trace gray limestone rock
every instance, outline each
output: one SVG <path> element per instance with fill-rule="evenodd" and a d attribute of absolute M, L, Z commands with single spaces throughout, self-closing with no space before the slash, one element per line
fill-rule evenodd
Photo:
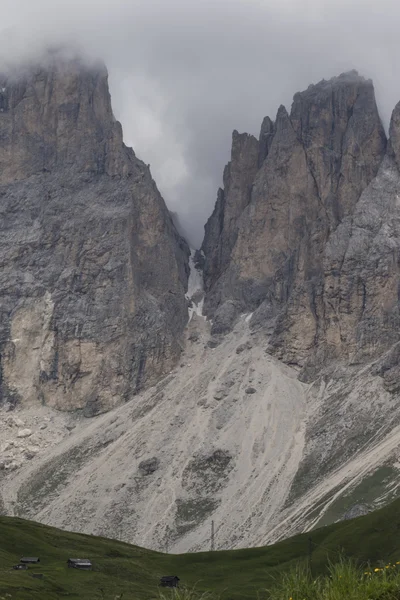
<path fill-rule="evenodd" d="M 153 383 L 174 366 L 181 352 L 183 331 L 187 321 L 186 291 L 189 249 L 178 233 L 146 165 L 123 143 L 121 126 L 113 116 L 105 66 L 89 65 L 78 59 L 65 59 L 56 53 L 48 55 L 40 65 L 0 77 L 0 234 L 0 357 L 0 400 L 11 405 L 33 401 L 45 403 L 62 410 L 84 409 L 86 416 L 93 416 L 129 399 L 139 390 Z"/>
<path fill-rule="evenodd" d="M 144 476 L 147 476 L 152 474 L 156 471 L 157 471 L 160 465 L 160 462 L 158 458 L 154 457 L 143 461 L 139 464 L 139 469 L 140 473 Z"/>
<path fill-rule="evenodd" d="M 342 520 L 348 520 L 363 516 L 371 512 L 371 508 L 366 505 L 362 504 L 356 504 L 351 508 L 343 515 Z"/>
<path fill-rule="evenodd" d="M 221 334 L 231 329 L 240 313 L 254 312 L 250 325 L 270 334 L 269 351 L 286 362 L 303 370 L 302 379 L 316 378 L 322 365 L 335 358 L 344 358 L 355 364 L 397 342 L 397 326 L 388 336 L 381 334 L 385 321 L 395 319 L 397 309 L 395 269 L 389 258 L 398 246 L 396 199 L 399 175 L 395 162 L 398 150 L 397 136 L 400 108 L 396 107 L 391 126 L 391 143 L 385 160 L 387 142 L 377 109 L 372 82 L 353 71 L 309 87 L 306 91 L 295 95 L 290 113 L 281 105 L 274 123 L 268 118 L 263 121 L 257 152 L 246 136 L 240 137 L 234 132 L 231 162 L 225 173 L 234 173 L 236 190 L 242 190 L 241 196 L 232 192 L 230 179 L 226 178 L 225 189 L 220 191 L 215 211 L 206 226 L 202 249 L 205 255 L 205 310 Z M 221 261 L 214 250 L 222 245 L 229 251 Z M 249 192 L 244 202 L 244 189 Z"/>
<path fill-rule="evenodd" d="M 225 168 L 224 173 L 224 190 L 219 189 L 215 209 L 205 227 L 206 233 L 202 247 L 202 251 L 205 255 L 204 264 L 204 283 L 206 291 L 211 292 L 214 288 L 219 276 L 228 266 L 230 262 L 230 256 L 237 240 L 239 220 L 241 214 L 250 201 L 253 183 L 258 167 L 259 144 L 256 138 L 247 134 L 240 134 L 234 130 L 232 138 L 231 160 Z M 218 305 L 225 300 L 221 289 L 214 293 L 209 293 L 206 297 L 204 308 L 204 314 L 209 315 L 213 314 Z"/>
<path fill-rule="evenodd" d="M 238 315 L 238 307 L 236 303 L 232 301 L 227 301 L 219 307 L 215 313 L 211 330 L 212 335 L 225 333 L 231 330 L 234 323 Z"/>
<path fill-rule="evenodd" d="M 218 339 L 212 339 L 207 342 L 207 347 L 213 349 L 219 346 L 220 342 Z"/>
<path fill-rule="evenodd" d="M 252 344 L 250 342 L 246 342 L 246 343 L 241 344 L 237 347 L 236 352 L 236 354 L 240 354 L 247 350 L 249 350 L 252 348 Z"/>

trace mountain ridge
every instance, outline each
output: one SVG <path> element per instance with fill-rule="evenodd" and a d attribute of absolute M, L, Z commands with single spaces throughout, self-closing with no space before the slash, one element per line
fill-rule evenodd
<path fill-rule="evenodd" d="M 270 323 L 273 331 L 269 350 L 287 362 L 312 373 L 312 361 L 323 364 L 322 355 L 334 357 L 348 352 L 349 343 L 337 339 L 338 323 L 345 318 L 337 307 L 337 296 L 340 292 L 340 257 L 333 265 L 333 242 L 329 244 L 341 224 L 352 215 L 362 193 L 373 181 L 386 154 L 387 141 L 377 110 L 372 82 L 353 71 L 309 87 L 305 92 L 295 94 L 290 116 L 283 105 L 279 108 L 275 124 L 267 116 L 262 123 L 257 159 L 256 139 L 252 151 L 245 149 L 248 135 L 233 133 L 232 158 L 224 173 L 234 172 L 237 180 L 234 193 L 230 191 L 230 181 L 226 179 L 225 190 L 219 191 L 215 210 L 207 224 L 202 248 L 205 254 L 205 314 L 213 318 L 214 326 L 228 330 L 242 310 L 257 311 L 255 318 Z M 234 197 L 242 184 L 244 197 L 238 200 Z M 231 249 L 228 260 L 222 253 L 225 246 Z M 394 139 L 396 129 L 392 118 L 391 134 Z M 231 215 L 230 202 L 238 214 Z M 242 179 L 243 169 L 249 178 Z M 245 161 L 251 161 L 251 170 Z"/>
<path fill-rule="evenodd" d="M 400 483 L 398 446 L 400 417 L 399 388 L 398 250 L 400 245 L 399 103 L 393 114 L 388 143 L 379 117 L 372 83 L 352 72 L 315 85 L 296 95 L 290 113 L 280 106 L 275 123 L 266 116 L 261 125 L 260 139 L 234 131 L 231 156 L 201 250 L 193 254 L 179 236 L 147 168 L 124 145 L 114 122 L 104 73 L 81 87 L 73 64 L 67 106 L 55 104 L 52 110 L 60 117 L 23 140 L 17 162 L 9 161 L 15 138 L 7 133 L 12 119 L 0 112 L 6 132 L 0 154 L 7 167 L 2 188 L 3 230 L 0 281 L 5 300 L 1 351 L 3 408 L 0 426 L 2 497 L 3 511 L 80 531 L 113 535 L 156 549 L 168 547 L 175 552 L 199 551 L 208 544 L 211 520 L 216 522 L 221 547 L 235 548 L 272 542 L 317 525 L 342 519 L 357 506 L 378 507 L 396 497 Z M 37 125 L 37 95 L 28 92 L 32 87 L 48 98 L 48 77 L 38 74 L 25 89 L 16 108 L 27 111 L 17 127 Z M 9 183 L 10 168 L 28 168 L 29 178 Z M 46 173 L 39 149 L 50 136 L 51 141 Z M 99 105 L 106 124 L 98 124 L 91 107 Z M 88 136 L 82 148 L 80 118 Z M 65 157 L 65 169 L 57 164 L 57 156 Z M 201 288 L 200 266 L 204 274 L 204 292 Z M 91 104 L 93 93 L 100 99 Z"/>

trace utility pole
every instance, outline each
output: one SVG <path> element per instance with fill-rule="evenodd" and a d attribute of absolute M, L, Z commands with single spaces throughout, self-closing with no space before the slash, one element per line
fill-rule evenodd
<path fill-rule="evenodd" d="M 214 551 L 215 549 L 215 537 L 214 524 L 214 520 L 212 520 L 211 525 L 211 551 Z"/>
<path fill-rule="evenodd" d="M 313 543 L 311 537 L 309 537 L 308 540 L 308 561 L 309 571 L 312 577 L 312 545 Z"/>
<path fill-rule="evenodd" d="M 170 530 L 168 525 L 167 525 L 165 533 L 165 551 L 168 555 L 169 551 L 169 536 Z"/>

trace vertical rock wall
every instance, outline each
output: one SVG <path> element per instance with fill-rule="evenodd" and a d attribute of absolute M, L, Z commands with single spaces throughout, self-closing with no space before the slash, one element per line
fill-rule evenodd
<path fill-rule="evenodd" d="M 290 114 L 281 106 L 274 123 L 267 117 L 262 124 L 257 158 L 256 140 L 246 156 L 236 160 L 238 135 L 234 133 L 231 165 L 236 165 L 239 181 L 235 187 L 250 190 L 246 203 L 236 199 L 228 184 L 220 193 L 215 211 L 206 226 L 203 250 L 205 254 L 206 292 L 205 311 L 214 321 L 215 328 L 220 331 L 231 324 L 239 312 L 256 312 L 252 321 L 269 327 L 272 332 L 270 348 L 288 363 L 308 368 L 309 375 L 325 358 L 344 355 L 348 358 L 358 352 L 359 341 L 355 326 L 360 321 L 366 286 L 360 271 L 365 268 L 375 269 L 376 265 L 364 263 L 365 255 L 358 257 L 357 269 L 353 263 L 351 273 L 342 272 L 347 268 L 344 254 L 349 243 L 358 244 L 355 239 L 354 219 L 360 212 L 359 203 L 377 176 L 386 152 L 386 138 L 377 110 L 372 82 L 364 79 L 354 71 L 310 87 L 304 92 L 295 95 Z M 222 265 L 209 249 L 225 243 L 224 239 L 233 230 L 236 236 Z M 394 133 L 397 129 L 395 116 L 392 122 L 393 155 L 397 144 Z M 388 304 L 398 306 L 394 297 Z M 236 210 L 226 209 L 233 202 Z M 246 176 L 242 175 L 241 165 L 247 165 L 244 169 Z"/>
<path fill-rule="evenodd" d="M 113 117 L 105 67 L 54 54 L 46 57 L 42 64 L 0 76 L 0 311 L 1 402 L 42 402 L 64 410 L 82 409 L 87 415 L 96 414 L 132 397 L 138 390 L 156 381 L 173 366 L 181 351 L 181 336 L 187 320 L 186 293 L 189 249 L 176 230 L 148 169 L 123 142 L 121 125 Z"/>

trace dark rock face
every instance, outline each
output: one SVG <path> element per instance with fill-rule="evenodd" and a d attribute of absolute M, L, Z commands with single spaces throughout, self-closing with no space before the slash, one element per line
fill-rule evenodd
<path fill-rule="evenodd" d="M 160 461 L 155 457 L 142 461 L 139 465 L 139 469 L 140 473 L 144 476 L 148 476 L 152 474 L 159 469 L 160 463 Z"/>
<path fill-rule="evenodd" d="M 88 416 L 104 411 L 129 398 L 141 388 L 154 382 L 174 365 L 180 354 L 182 333 L 187 320 L 187 307 L 184 295 L 187 283 L 188 247 L 178 234 L 148 169 L 122 141 L 121 125 L 113 117 L 105 67 L 101 65 L 89 66 L 79 61 L 49 55 L 46 65 L 0 78 L 0 270 L 1 318 L 0 322 L 1 400 L 10 403 L 40 401 L 64 410 L 83 409 Z"/>
<path fill-rule="evenodd" d="M 256 393 L 257 391 L 256 389 L 252 387 L 248 387 L 247 389 L 246 387 L 245 393 L 249 395 L 252 395 Z"/>
<path fill-rule="evenodd" d="M 358 517 L 363 516 L 371 512 L 371 508 L 366 505 L 360 504 L 356 504 L 344 514 L 341 520 L 347 520 L 354 519 Z"/>
<path fill-rule="evenodd" d="M 378 222 L 373 223 L 373 199 L 375 182 L 386 153 L 386 138 L 377 110 L 372 82 L 364 79 L 354 71 L 310 87 L 304 92 L 295 95 L 290 114 L 281 106 L 274 123 L 267 117 L 262 124 L 259 144 L 246 145 L 247 160 L 239 153 L 246 175 L 234 188 L 248 191 L 247 199 L 233 197 L 230 188 L 220 191 L 215 211 L 207 224 L 202 249 L 205 255 L 206 313 L 213 318 L 226 311 L 227 302 L 236 306 L 236 314 L 256 311 L 252 321 L 271 332 L 270 350 L 287 362 L 304 368 L 304 377 L 313 377 L 313 372 L 327 357 L 344 356 L 349 358 L 360 352 L 360 331 L 353 329 L 361 317 L 366 292 L 372 299 L 373 291 L 368 289 L 376 276 L 376 268 L 363 260 L 361 253 L 371 251 L 369 227 L 377 229 Z M 398 108 L 392 121 L 392 157 L 385 167 L 392 168 L 399 144 L 396 137 Z M 238 163 L 237 136 L 235 132 L 229 173 Z M 221 243 L 230 250 L 219 262 L 209 248 L 218 248 Z M 390 204 L 387 194 L 394 194 L 387 177 L 385 198 L 379 204 L 385 212 Z M 226 209 L 228 196 L 237 209 Z M 350 258 L 349 248 L 358 255 Z M 242 171 L 237 166 L 238 180 Z"/>
<path fill-rule="evenodd" d="M 240 134 L 234 130 L 232 141 L 232 151 L 231 160 L 225 168 L 224 173 L 224 190 L 219 189 L 215 209 L 205 227 L 206 233 L 202 249 L 207 258 L 204 265 L 204 278 L 206 289 L 211 289 L 217 281 L 218 277 L 229 265 L 231 253 L 235 245 L 238 234 L 238 221 L 243 211 L 250 202 L 252 185 L 258 168 L 259 143 L 256 138 L 247 134 Z"/>
<path fill-rule="evenodd" d="M 59 55 L 48 55 L 44 60 L 44 65 L 21 72 L 0 76 L 0 104 L 1 126 L 0 167 L 2 184 L 22 180 L 36 173 L 53 171 L 57 168 L 71 169 L 75 172 L 85 172 L 115 176 L 127 175 L 133 171 L 132 150 L 123 146 L 121 126 L 113 117 L 105 67 L 101 64 L 86 66 L 79 60 L 64 60 Z"/>

